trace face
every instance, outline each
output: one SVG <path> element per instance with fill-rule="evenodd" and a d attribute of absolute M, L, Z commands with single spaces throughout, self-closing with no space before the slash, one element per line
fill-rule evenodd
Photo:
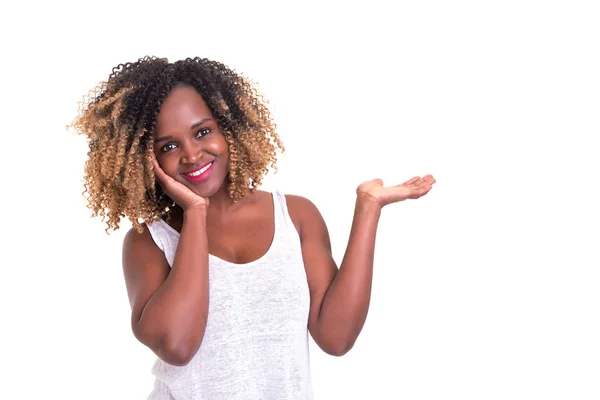
<path fill-rule="evenodd" d="M 161 106 L 157 118 L 156 135 L 154 143 L 154 152 L 161 167 L 170 177 L 190 188 L 197 194 L 203 197 L 211 197 L 222 188 L 228 172 L 228 145 L 211 111 L 201 96 L 195 89 L 188 86 L 176 86 L 168 95 Z"/>

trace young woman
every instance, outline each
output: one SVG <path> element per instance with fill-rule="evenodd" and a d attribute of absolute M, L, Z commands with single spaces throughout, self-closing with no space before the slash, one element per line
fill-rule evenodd
<path fill-rule="evenodd" d="M 123 269 L 132 311 L 132 328 L 136 338 L 151 349 L 158 357 L 153 369 L 156 380 L 150 399 L 312 399 L 308 349 L 308 332 L 323 351 L 339 357 L 351 349 L 364 324 L 369 307 L 376 231 L 381 208 L 389 204 L 426 195 L 436 180 L 431 176 L 415 177 L 398 186 L 385 187 L 380 179 L 361 183 L 356 189 L 356 209 L 347 249 L 339 270 L 332 257 L 327 228 L 316 206 L 304 197 L 257 190 L 268 167 L 275 167 L 277 152 L 284 150 L 263 99 L 248 81 L 221 63 L 198 58 L 173 62 L 148 56 L 134 63 L 120 64 L 84 103 L 73 126 L 89 138 L 89 158 L 86 164 L 85 187 L 93 214 L 105 218 L 109 229 L 118 229 L 121 218 L 128 217 L 134 227 L 126 235 L 123 246 Z"/>

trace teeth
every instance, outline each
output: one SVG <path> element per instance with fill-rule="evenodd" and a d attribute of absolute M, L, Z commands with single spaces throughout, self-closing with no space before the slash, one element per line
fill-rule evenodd
<path fill-rule="evenodd" d="M 187 175 L 192 176 L 198 176 L 207 170 L 212 164 L 212 162 L 211 162 L 201 169 L 195 172 L 187 174 Z"/>

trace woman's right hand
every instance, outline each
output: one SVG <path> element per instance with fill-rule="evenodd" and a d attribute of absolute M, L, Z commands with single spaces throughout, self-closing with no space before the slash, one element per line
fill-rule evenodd
<path fill-rule="evenodd" d="M 162 190 L 166 194 L 185 211 L 195 208 L 201 208 L 206 209 L 209 204 L 208 198 L 201 197 L 183 184 L 177 181 L 165 173 L 160 166 L 155 156 L 153 155 L 152 159 L 155 175 L 159 182 Z"/>

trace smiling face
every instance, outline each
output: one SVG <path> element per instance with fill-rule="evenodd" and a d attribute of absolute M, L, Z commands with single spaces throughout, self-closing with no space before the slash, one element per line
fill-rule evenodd
<path fill-rule="evenodd" d="M 227 177 L 229 165 L 229 152 L 228 145 L 210 109 L 200 94 L 192 87 L 180 85 L 172 89 L 162 104 L 157 119 L 156 134 L 154 142 L 154 152 L 161 167 L 169 176 L 193 190 L 198 195 L 208 198 L 212 196 L 220 190 L 226 190 L 224 183 Z"/>

